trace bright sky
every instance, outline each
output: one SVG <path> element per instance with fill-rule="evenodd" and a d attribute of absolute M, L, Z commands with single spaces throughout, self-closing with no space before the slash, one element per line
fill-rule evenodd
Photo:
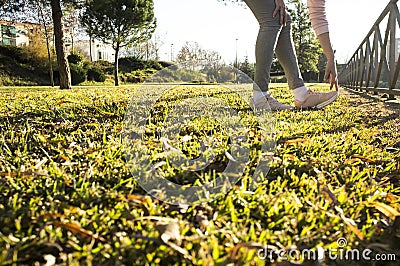
<path fill-rule="evenodd" d="M 186 41 L 198 42 L 203 49 L 219 51 L 226 63 L 232 63 L 235 59 L 237 42 L 239 61 L 248 55 L 250 62 L 254 62 L 254 47 L 258 29 L 258 25 L 251 11 L 244 5 L 221 2 L 217 0 L 154 0 L 155 12 L 158 22 L 156 33 L 165 41 L 161 49 L 160 55 L 162 60 L 171 60 L 171 46 L 174 57 Z M 336 52 L 338 62 L 343 63 L 351 57 L 387 4 L 390 0 L 326 0 L 327 6 L 328 20 L 330 24 L 330 32 L 333 45 Z"/>

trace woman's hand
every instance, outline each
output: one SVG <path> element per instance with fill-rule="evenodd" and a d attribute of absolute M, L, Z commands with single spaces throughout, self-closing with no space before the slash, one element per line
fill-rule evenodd
<path fill-rule="evenodd" d="M 284 26 L 286 26 L 287 21 L 286 8 L 285 4 L 283 0 L 275 0 L 276 7 L 273 13 L 273 15 L 274 19 L 278 12 L 280 13 L 280 24 Z"/>
<path fill-rule="evenodd" d="M 337 92 L 338 90 L 338 84 L 337 73 L 336 64 L 334 59 L 328 59 L 325 72 L 324 80 L 330 83 L 330 87 L 331 91 L 334 85 Z"/>
<path fill-rule="evenodd" d="M 338 91 L 338 87 L 337 72 L 335 58 L 335 52 L 333 51 L 330 39 L 329 32 L 325 32 L 317 36 L 319 40 L 322 47 L 324 53 L 328 60 L 326 66 L 324 80 L 330 83 L 330 89 L 332 90 L 333 86 L 335 86 L 336 91 Z"/>

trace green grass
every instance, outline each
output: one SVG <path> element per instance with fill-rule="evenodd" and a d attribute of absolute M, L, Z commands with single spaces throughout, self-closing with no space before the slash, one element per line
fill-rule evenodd
<path fill-rule="evenodd" d="M 356 96 L 345 92 L 331 105 L 320 111 L 287 111 L 275 113 L 277 147 L 270 163 L 271 169 L 267 178 L 253 191 L 248 191 L 247 185 L 257 164 L 256 156 L 252 159 L 239 183 L 225 195 L 221 194 L 217 200 L 194 207 L 172 206 L 147 195 L 132 176 L 125 157 L 126 151 L 121 135 L 130 98 L 138 86 L 124 86 L 119 88 L 107 87 L 80 87 L 67 91 L 48 88 L 12 89 L 0 88 L 0 265 L 32 265 L 36 262 L 45 262 L 44 255 L 51 254 L 60 265 L 215 265 L 263 265 L 264 261 L 257 257 L 257 250 L 266 245 L 280 249 L 337 248 L 337 240 L 342 237 L 348 241 L 347 248 L 361 249 L 369 248 L 378 253 L 396 253 L 399 261 L 400 207 L 400 128 L 399 107 Z M 176 88 L 157 103 L 155 115 L 141 144 L 146 146 L 153 162 L 166 161 L 155 129 L 163 126 L 163 119 L 173 105 L 185 98 L 197 95 L 213 93 L 241 112 L 242 117 L 252 114 L 244 101 L 223 89 L 210 86 Z M 181 146 L 188 156 L 195 157 L 199 155 L 198 142 L 205 132 L 220 141 L 216 149 L 217 159 L 213 164 L 219 167 L 205 169 L 197 176 L 167 164 L 160 169 L 168 179 L 183 183 L 187 181 L 201 183 L 216 176 L 220 168 L 226 164 L 227 132 L 221 130 L 218 123 L 197 119 L 189 123 L 187 132 L 194 140 Z M 279 100 L 291 103 L 291 94 L 285 86 L 274 84 L 272 90 Z M 258 130 L 253 130 L 251 155 L 257 153 Z M 312 89 L 327 90 L 327 86 L 311 84 Z M 349 265 L 349 261 L 334 261 L 338 265 Z M 249 117 L 248 126 L 255 125 Z"/>

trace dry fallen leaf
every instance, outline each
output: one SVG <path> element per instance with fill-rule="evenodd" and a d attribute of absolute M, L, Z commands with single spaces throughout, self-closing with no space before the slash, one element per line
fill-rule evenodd
<path fill-rule="evenodd" d="M 142 217 L 134 220 L 153 220 L 158 221 L 155 227 L 160 234 L 161 242 L 157 237 L 156 239 L 138 235 L 135 236 L 135 238 L 149 240 L 161 244 L 168 246 L 177 252 L 190 261 L 192 260 L 192 258 L 188 251 L 180 246 L 182 241 L 180 233 L 179 225 L 177 220 L 164 217 L 152 216 L 148 216 Z M 176 241 L 176 245 L 174 242 L 171 241 Z"/>
<path fill-rule="evenodd" d="M 373 202 L 375 203 L 370 204 L 374 207 L 380 212 L 391 219 L 394 220 L 397 218 L 395 217 L 400 217 L 400 212 L 395 209 L 392 207 L 383 203 L 377 202 Z"/>
<path fill-rule="evenodd" d="M 358 159 L 364 162 L 373 163 L 375 163 L 375 160 L 368 158 L 364 156 L 358 155 L 353 155 L 352 154 L 351 159 Z"/>
<path fill-rule="evenodd" d="M 310 141 L 310 139 L 298 138 L 300 139 L 294 139 L 285 141 L 284 144 L 288 145 L 292 145 L 300 143 L 304 143 Z"/>
<path fill-rule="evenodd" d="M 320 187 L 320 191 L 331 204 L 336 205 L 338 204 L 338 201 L 336 197 L 332 191 L 331 191 L 327 185 L 323 185 Z"/>
<path fill-rule="evenodd" d="M 51 213 L 46 213 L 41 215 L 37 217 L 38 219 L 41 218 L 45 220 L 56 218 L 65 218 L 65 215 L 59 213 L 53 212 L 49 212 Z"/>
<path fill-rule="evenodd" d="M 88 230 L 84 229 L 77 224 L 73 223 L 64 223 L 56 221 L 53 222 L 49 223 L 49 225 L 53 225 L 60 228 L 65 229 L 71 232 L 72 234 L 77 235 L 84 238 L 92 240 L 92 239 L 97 240 L 104 243 L 107 241 L 105 239 L 96 235 L 92 232 Z"/>
<path fill-rule="evenodd" d="M 348 227 L 360 240 L 364 240 L 364 238 L 365 238 L 363 233 L 359 231 L 357 225 L 354 220 L 351 219 L 346 217 L 342 214 L 340 216 Z"/>
<path fill-rule="evenodd" d="M 49 174 L 40 172 L 32 171 L 22 171 L 18 172 L 17 171 L 13 172 L 0 172 L 0 176 L 3 177 L 10 177 L 14 178 L 18 176 L 23 177 L 40 176 L 49 176 L 47 175 Z"/>
<path fill-rule="evenodd" d="M 204 232 L 206 230 L 210 223 L 208 219 L 207 215 L 204 214 L 202 210 L 199 210 L 196 215 L 195 217 L 196 221 L 200 225 L 200 229 Z"/>
<path fill-rule="evenodd" d="M 164 222 L 160 222 L 156 224 L 156 228 L 160 235 L 161 240 L 165 243 L 169 243 L 171 241 L 175 241 L 179 246 L 181 243 L 181 238 L 179 226 L 178 222 L 174 221 L 170 221 L 166 223 Z"/>
<path fill-rule="evenodd" d="M 128 201 L 132 201 L 136 203 L 143 204 L 149 203 L 152 200 L 150 196 L 144 195 L 128 194 L 126 195 L 121 195 L 120 198 Z"/>
<path fill-rule="evenodd" d="M 44 164 L 48 161 L 48 158 L 43 158 L 42 160 L 37 163 L 34 167 L 34 169 L 38 169 Z"/>

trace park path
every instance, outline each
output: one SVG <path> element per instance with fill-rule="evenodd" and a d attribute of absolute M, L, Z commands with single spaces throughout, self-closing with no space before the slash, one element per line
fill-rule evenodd
<path fill-rule="evenodd" d="M 394 101 L 386 101 L 378 96 L 361 93 L 350 90 L 345 89 L 341 89 L 340 93 L 344 96 L 348 97 L 350 106 L 355 107 L 362 109 L 365 116 L 365 123 L 377 126 L 381 124 L 393 123 L 394 129 L 393 127 L 394 133 L 400 141 L 400 100 Z"/>

